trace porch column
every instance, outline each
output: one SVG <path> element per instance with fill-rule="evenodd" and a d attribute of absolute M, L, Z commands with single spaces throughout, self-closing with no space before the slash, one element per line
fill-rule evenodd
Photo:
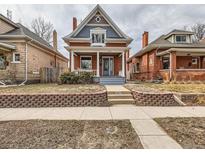
<path fill-rule="evenodd" d="M 176 79 L 176 51 L 174 51 L 170 53 L 170 80 Z"/>
<path fill-rule="evenodd" d="M 74 51 L 71 51 L 71 72 L 75 71 L 74 70 Z"/>
<path fill-rule="evenodd" d="M 99 77 L 100 77 L 99 68 L 100 70 L 99 65 L 99 52 L 97 52 L 97 70 L 96 74 L 97 72 L 96 76 Z"/>
<path fill-rule="evenodd" d="M 122 77 L 125 77 L 125 56 L 123 51 L 122 54 Z"/>

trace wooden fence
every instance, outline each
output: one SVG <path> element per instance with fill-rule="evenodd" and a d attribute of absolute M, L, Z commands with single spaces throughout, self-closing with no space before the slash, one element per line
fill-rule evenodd
<path fill-rule="evenodd" d="M 54 83 L 58 81 L 61 74 L 66 71 L 65 69 L 61 68 L 49 68 L 43 67 L 42 69 L 41 67 L 40 74 L 40 82 L 43 83 Z"/>

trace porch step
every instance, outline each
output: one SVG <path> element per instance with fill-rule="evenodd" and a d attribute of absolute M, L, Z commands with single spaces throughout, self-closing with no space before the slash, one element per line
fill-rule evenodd
<path fill-rule="evenodd" d="M 123 77 L 100 77 L 100 83 L 106 85 L 120 85 L 125 83 L 125 78 Z"/>
<path fill-rule="evenodd" d="M 134 104 L 134 100 L 132 99 L 108 99 L 108 100 L 112 105 L 119 104 Z"/>
<path fill-rule="evenodd" d="M 110 95 L 116 94 L 121 95 L 130 94 L 131 96 L 131 92 L 129 91 L 109 91 L 107 92 L 109 96 Z"/>

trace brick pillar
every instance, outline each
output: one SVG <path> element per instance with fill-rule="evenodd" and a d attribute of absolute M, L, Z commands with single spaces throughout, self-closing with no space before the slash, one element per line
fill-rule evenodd
<path fill-rule="evenodd" d="M 203 56 L 200 56 L 199 59 L 199 68 L 202 69 L 203 67 Z"/>
<path fill-rule="evenodd" d="M 176 51 L 174 51 L 170 53 L 171 59 L 170 57 L 170 62 L 171 76 L 171 80 L 176 80 Z"/>

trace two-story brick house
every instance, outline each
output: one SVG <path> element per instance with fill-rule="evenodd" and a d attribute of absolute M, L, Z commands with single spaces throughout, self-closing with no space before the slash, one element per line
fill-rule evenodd
<path fill-rule="evenodd" d="M 167 34 L 161 36 L 155 40 L 150 43 L 148 41 L 148 32 L 144 32 L 142 38 L 142 49 L 135 54 L 126 61 L 129 66 L 129 70 L 130 78 L 133 80 L 137 79 L 142 80 L 155 80 L 161 78 L 164 80 L 169 81 L 173 80 L 176 81 L 201 81 L 205 80 L 205 44 L 201 42 L 197 42 L 193 41 L 194 33 L 189 31 L 179 30 L 175 29 Z"/>
<path fill-rule="evenodd" d="M 101 7 L 100 5 L 97 5 L 81 23 L 77 26 L 77 20 L 74 16 L 73 21 L 73 31 L 62 39 L 69 45 L 65 47 L 70 52 L 70 66 L 71 72 L 76 72 L 87 71 L 92 72 L 96 75 L 96 80 L 102 83 L 108 83 L 113 84 L 122 83 L 125 81 L 126 71 L 126 58 L 129 54 L 129 49 L 128 45 L 131 43 L 132 39 L 122 32 L 119 28 Z"/>

